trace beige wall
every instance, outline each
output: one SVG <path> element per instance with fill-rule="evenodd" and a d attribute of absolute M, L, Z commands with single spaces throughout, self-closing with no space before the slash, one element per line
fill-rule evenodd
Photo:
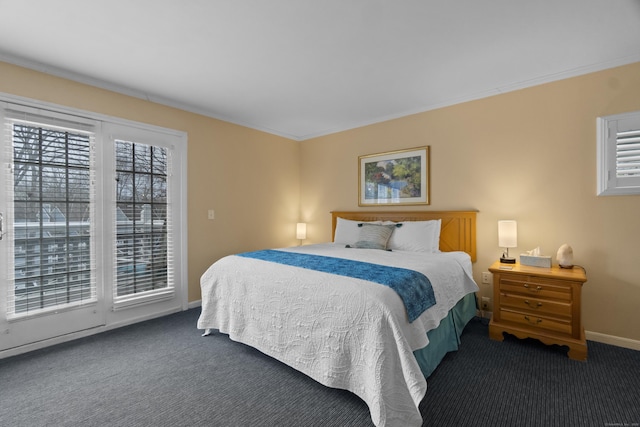
<path fill-rule="evenodd" d="M 152 103 L 0 62 L 0 93 L 15 95 L 112 116 L 184 131 L 188 133 L 188 271 L 189 301 L 200 300 L 199 278 L 210 263 L 225 255 L 239 251 L 298 244 L 295 238 L 295 227 L 299 214 L 299 143 L 217 120 Z M 207 219 L 207 209 L 214 209 L 216 219 L 212 221 Z"/>
<path fill-rule="evenodd" d="M 357 156 L 424 145 L 431 146 L 431 210 L 478 209 L 478 261 L 473 268 L 476 280 L 501 253 L 497 245 L 497 220 L 510 218 L 518 220 L 520 245 L 513 253 L 539 246 L 551 256 L 563 242 L 574 247 L 575 263 L 586 266 L 589 280 L 583 291 L 583 320 L 588 331 L 640 341 L 635 315 L 640 303 L 640 263 L 634 249 L 640 237 L 640 196 L 596 197 L 596 117 L 640 109 L 640 63 L 453 106 L 306 141 L 300 143 L 228 123 L 62 79 L 0 62 L 0 93 L 12 94 L 188 132 L 188 201 L 189 301 L 199 300 L 199 277 L 212 261 L 238 251 L 298 244 L 293 231 L 299 214 L 308 224 L 308 244 L 330 240 L 330 210 L 369 209 L 357 207 Z M 207 209 L 215 209 L 216 220 L 206 220 Z M 480 284 L 482 295 L 491 296 L 491 287 Z"/>
<path fill-rule="evenodd" d="M 640 63 L 626 66 L 483 99 L 301 142 L 301 215 L 308 224 L 309 243 L 330 240 L 330 210 L 365 210 L 373 208 L 357 208 L 358 156 L 425 145 L 431 146 L 431 204 L 426 210 L 478 209 L 478 260 L 474 267 L 475 280 L 480 283 L 480 275 L 502 254 L 497 245 L 497 220 L 515 218 L 518 222 L 518 246 L 512 254 L 540 246 L 545 254 L 554 256 L 560 244 L 567 243 L 574 247 L 574 262 L 586 267 L 588 280 L 583 289 L 583 320 L 587 331 L 640 341 L 640 330 L 636 316 L 640 305 L 640 257 L 637 250 L 640 240 L 640 196 L 596 197 L 596 117 L 640 110 Z M 480 284 L 482 295 L 491 297 L 491 286 Z"/>

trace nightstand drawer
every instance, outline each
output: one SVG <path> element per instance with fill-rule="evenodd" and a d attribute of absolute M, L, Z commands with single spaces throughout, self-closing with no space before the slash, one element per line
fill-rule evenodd
<path fill-rule="evenodd" d="M 565 282 L 557 280 L 521 275 L 512 275 L 504 274 L 501 275 L 499 284 L 501 292 L 510 293 L 517 293 L 523 295 L 528 295 L 540 298 L 547 298 L 568 301 L 572 301 L 572 290 L 570 285 Z"/>
<path fill-rule="evenodd" d="M 502 307 L 528 311 L 534 314 L 571 317 L 572 311 L 572 304 L 569 302 L 559 301 L 555 301 L 530 297 L 519 294 L 512 294 L 500 293 L 500 306 Z"/>
<path fill-rule="evenodd" d="M 544 329 L 565 334 L 570 335 L 572 331 L 572 326 L 569 320 L 556 319 L 519 312 L 501 309 L 500 312 L 501 319 L 504 321 L 511 322 L 526 326 L 531 328 Z"/>

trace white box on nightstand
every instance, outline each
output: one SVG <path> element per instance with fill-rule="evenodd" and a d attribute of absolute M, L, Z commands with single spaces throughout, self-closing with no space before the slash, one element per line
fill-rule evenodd
<path fill-rule="evenodd" d="M 521 254 L 520 257 L 520 264 L 523 265 L 536 267 L 551 268 L 551 256 L 536 256 Z"/>

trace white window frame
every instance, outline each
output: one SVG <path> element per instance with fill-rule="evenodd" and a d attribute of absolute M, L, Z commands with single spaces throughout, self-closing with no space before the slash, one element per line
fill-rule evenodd
<path fill-rule="evenodd" d="M 637 176 L 627 177 L 618 177 L 616 160 L 617 136 L 618 132 L 631 130 L 636 131 L 640 131 L 640 111 L 632 112 L 602 117 L 597 118 L 597 196 L 604 196 L 629 195 L 640 195 L 640 172 Z"/>
<path fill-rule="evenodd" d="M 0 97 L 0 116 L 7 125 L 12 127 L 14 123 L 23 123 L 37 128 L 42 127 L 48 129 L 66 129 L 73 133 L 79 133 L 91 136 L 91 150 L 95 151 L 97 144 L 96 138 L 100 133 L 100 122 L 85 116 L 71 115 L 60 110 L 53 111 L 36 108 L 33 102 L 25 103 L 10 102 L 4 97 Z M 90 225 L 92 239 L 90 243 L 91 249 L 91 297 L 77 301 L 57 305 L 49 307 L 39 308 L 20 313 L 15 313 L 13 303 L 0 298 L 0 308 L 6 312 L 8 322 L 18 321 L 24 318 L 33 318 L 55 312 L 62 312 L 79 309 L 92 305 L 102 298 L 102 289 L 96 285 L 96 259 L 100 253 L 95 241 L 101 238 L 97 225 L 99 217 L 99 207 L 96 202 L 96 194 L 91 194 L 90 199 L 92 217 Z M 8 271 L 13 272 L 15 267 L 12 248 L 9 248 L 10 258 L 5 260 Z M 6 231 L 11 234 L 15 234 L 14 224 L 9 219 L 4 225 Z M 12 207 L 7 205 L 3 207 L 8 219 L 15 217 Z M 6 189 L 9 198 L 13 200 L 13 183 Z M 95 169 L 95 153 L 91 160 L 91 168 Z M 7 271 L 3 270 L 0 277 L 7 278 Z M 8 152 L 4 161 L 12 157 L 12 153 Z M 11 150 L 10 145 L 2 149 Z M 92 188 L 92 193 L 96 190 Z M 4 297 L 5 292 L 1 292 Z"/>
<path fill-rule="evenodd" d="M 148 126 L 135 126 L 112 123 L 105 123 L 103 127 L 103 135 L 106 143 L 104 147 L 113 151 L 113 144 L 116 139 L 123 139 L 156 146 L 162 146 L 177 154 L 171 156 L 170 162 L 182 162 L 182 168 L 172 168 L 180 170 L 182 175 L 186 175 L 186 150 L 180 150 L 178 145 L 186 147 L 186 143 L 176 144 L 176 133 L 165 130 L 152 129 Z M 115 269 L 113 266 L 105 271 L 106 279 L 110 283 L 114 283 L 114 294 L 107 298 L 112 298 L 112 311 L 117 311 L 139 305 L 147 304 L 172 298 L 180 287 L 180 283 L 185 285 L 188 281 L 176 274 L 166 289 L 139 293 L 119 297 L 115 295 L 116 288 Z M 174 180 L 170 179 L 170 208 L 172 215 L 171 221 L 173 228 L 181 228 L 180 236 L 186 234 L 186 218 L 185 207 L 187 203 L 186 198 L 186 176 L 181 180 L 177 180 L 178 183 L 185 183 L 181 187 L 177 187 Z M 170 254 L 172 259 L 170 269 L 174 271 L 181 270 L 185 272 L 186 258 L 182 260 L 180 254 L 187 251 L 180 242 L 172 241 Z M 110 218 L 104 224 L 115 224 L 113 216 L 115 204 L 107 207 L 108 213 L 104 215 Z M 115 229 L 111 227 L 105 232 L 110 242 L 115 239 Z M 109 190 L 115 203 L 115 187 Z M 108 168 L 115 171 L 115 166 L 109 163 Z M 181 299 L 186 302 L 187 298 L 186 292 Z M 115 266 L 115 258 L 111 260 Z M 181 209 L 175 209 L 177 205 Z M 186 289 L 187 285 L 181 286 Z"/>

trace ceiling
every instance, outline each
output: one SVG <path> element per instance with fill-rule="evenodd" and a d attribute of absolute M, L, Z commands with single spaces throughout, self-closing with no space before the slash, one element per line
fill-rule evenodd
<path fill-rule="evenodd" d="M 640 0 L 314 0 L 0 0 L 0 60 L 298 140 L 303 140 L 390 119 L 573 76 L 640 61 Z"/>

